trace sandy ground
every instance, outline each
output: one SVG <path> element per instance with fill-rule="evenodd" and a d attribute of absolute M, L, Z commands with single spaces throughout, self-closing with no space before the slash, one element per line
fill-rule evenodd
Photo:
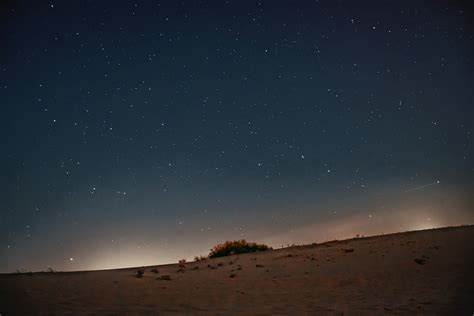
<path fill-rule="evenodd" d="M 197 315 L 205 314 L 222 315 L 366 315 L 381 314 L 410 315 L 474 315 L 474 226 L 464 226 L 355 239 L 219 258 L 193 263 L 166 265 L 145 268 L 143 278 L 136 278 L 136 268 L 128 269 L 82 272 L 17 274 L 0 274 L 0 312 L 1 316 L 14 315 Z"/>

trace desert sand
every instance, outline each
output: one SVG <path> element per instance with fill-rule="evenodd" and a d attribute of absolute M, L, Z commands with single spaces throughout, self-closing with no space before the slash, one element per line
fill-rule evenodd
<path fill-rule="evenodd" d="M 263 315 L 365 315 L 383 314 L 406 315 L 414 314 L 443 315 L 474 315 L 474 226 L 462 226 L 361 238 L 285 248 L 264 252 L 236 255 L 189 263 L 125 269 L 79 272 L 15 274 L 0 274 L 0 312 L 1 316 L 12 315 Z M 136 277 L 138 268 L 145 270 L 142 278 Z"/>

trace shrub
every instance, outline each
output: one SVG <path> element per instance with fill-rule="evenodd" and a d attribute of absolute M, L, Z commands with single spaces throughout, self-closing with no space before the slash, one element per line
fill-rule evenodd
<path fill-rule="evenodd" d="M 232 255 L 235 254 L 249 253 L 253 252 L 264 251 L 272 249 L 272 248 L 267 246 L 263 244 L 249 243 L 244 240 L 239 240 L 235 241 L 227 241 L 212 248 L 210 253 L 208 256 L 209 258 L 213 258 Z"/>

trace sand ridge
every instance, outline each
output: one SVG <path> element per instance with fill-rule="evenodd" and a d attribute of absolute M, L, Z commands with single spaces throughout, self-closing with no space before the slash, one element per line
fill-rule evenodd
<path fill-rule="evenodd" d="M 463 226 L 378 236 L 279 249 L 265 252 L 236 255 L 190 263 L 111 270 L 75 272 L 19 274 L 0 274 L 0 315 L 243 315 L 358 315 L 391 314 L 397 315 L 424 314 L 448 315 L 453 314 L 474 314 L 474 285 L 473 261 L 474 226 Z M 143 277 L 137 277 L 137 270 L 144 270 Z"/>

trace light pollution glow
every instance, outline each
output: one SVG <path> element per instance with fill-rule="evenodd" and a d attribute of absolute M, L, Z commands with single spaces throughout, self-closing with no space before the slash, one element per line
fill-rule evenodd
<path fill-rule="evenodd" d="M 185 240 L 177 244 L 178 249 L 172 247 L 159 250 L 151 248 L 142 251 L 131 245 L 124 247 L 122 252 L 116 253 L 109 251 L 102 252 L 96 256 L 88 269 L 104 269 L 172 263 L 184 258 L 191 261 L 195 255 L 206 255 L 209 249 L 217 243 L 227 239 L 238 239 L 243 238 L 253 241 L 263 242 L 275 248 L 295 244 L 308 244 L 314 242 L 322 242 L 336 239 L 340 240 L 354 237 L 358 235 L 371 236 L 400 232 L 462 225 L 474 223 L 473 215 L 468 210 L 468 206 L 458 201 L 438 204 L 436 202 L 426 203 L 426 206 L 404 207 L 397 211 L 390 210 L 384 210 L 374 213 L 369 212 L 359 213 L 349 216 L 340 216 L 328 217 L 321 221 L 273 234 L 268 234 L 264 230 L 251 232 L 243 236 L 236 234 L 225 233 L 219 238 L 197 241 L 193 244 L 186 244 Z M 452 210 L 446 213 L 446 207 Z"/>

